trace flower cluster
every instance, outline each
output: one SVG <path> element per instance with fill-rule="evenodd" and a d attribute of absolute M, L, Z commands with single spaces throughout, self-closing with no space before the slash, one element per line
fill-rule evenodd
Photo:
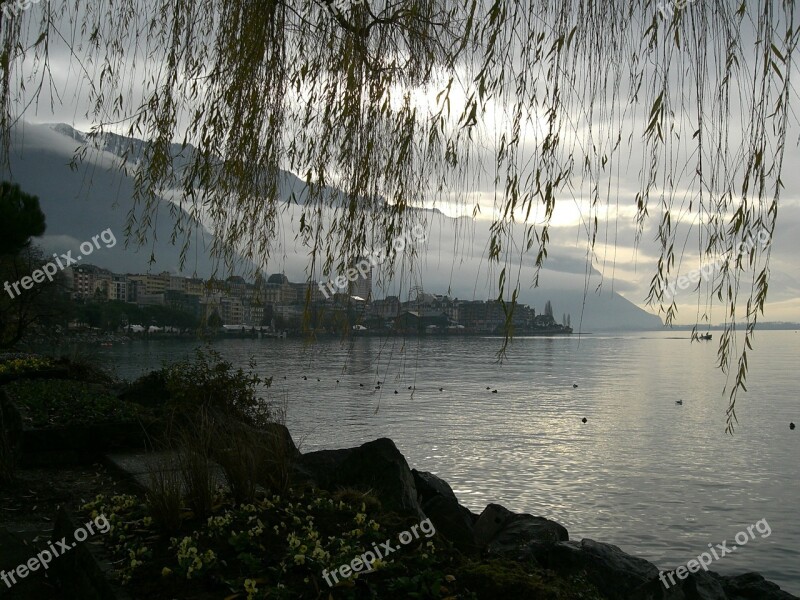
<path fill-rule="evenodd" d="M 83 505 L 82 509 L 88 512 L 92 518 L 96 518 L 99 514 L 105 514 L 110 524 L 109 532 L 105 537 L 107 545 L 112 552 L 123 557 L 117 570 L 117 575 L 122 585 L 130 582 L 136 570 L 145 564 L 146 560 L 152 558 L 152 550 L 134 533 L 152 525 L 152 520 L 148 515 L 140 518 L 132 518 L 131 513 L 137 510 L 141 513 L 144 507 L 142 503 L 135 495 L 116 495 L 109 497 L 101 494 L 96 496 L 94 500 Z"/>
<path fill-rule="evenodd" d="M 16 358 L 0 363 L 0 374 L 15 374 L 43 370 L 52 367 L 52 363 L 50 359 L 41 357 L 31 356 L 29 357 L 22 357 Z"/>
<path fill-rule="evenodd" d="M 194 536 L 186 536 L 179 543 L 176 538 L 171 538 L 172 546 L 177 550 L 176 554 L 180 571 L 185 575 L 186 579 L 192 579 L 193 574 L 199 574 L 201 575 L 211 568 L 216 565 L 216 556 L 213 550 L 199 551 L 197 545 L 197 541 Z"/>
<path fill-rule="evenodd" d="M 323 569 L 350 556 L 357 550 L 386 537 L 375 518 L 375 500 L 368 505 L 359 500 L 357 505 L 345 495 L 344 500 L 319 490 L 296 492 L 290 489 L 283 495 L 260 495 L 250 504 L 236 504 L 225 491 L 214 497 L 212 513 L 200 523 L 190 517 L 185 519 L 179 535 L 156 542 L 160 532 L 144 501 L 131 495 L 99 496 L 82 507 L 92 515 L 105 512 L 113 528 L 105 539 L 106 547 L 116 565 L 118 580 L 129 585 L 133 580 L 158 576 L 165 578 L 179 577 L 185 586 L 193 582 L 204 587 L 225 582 L 227 588 L 250 600 L 263 600 L 267 597 L 288 600 L 296 590 L 285 583 L 295 581 L 310 585 Z"/>

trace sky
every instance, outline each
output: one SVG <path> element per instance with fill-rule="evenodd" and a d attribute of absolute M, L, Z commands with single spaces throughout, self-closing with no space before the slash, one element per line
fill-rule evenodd
<path fill-rule="evenodd" d="M 559 196 L 552 219 L 548 259 L 539 286 L 576 290 L 617 292 L 638 306 L 655 313 L 657 309 L 644 304 L 660 253 L 656 241 L 658 214 L 649 219 L 638 242 L 635 218 L 635 194 L 639 187 L 639 174 L 645 159 L 640 138 L 634 135 L 627 150 L 627 163 L 604 181 L 606 188 L 601 195 L 606 204 L 599 209 L 591 207 L 588 191 L 576 183 L 571 194 Z M 497 267 L 489 268 L 486 258 L 496 190 L 492 181 L 477 174 L 471 180 L 466 202 L 451 202 L 441 198 L 423 207 L 437 209 L 429 214 L 427 239 L 420 251 L 420 263 L 403 271 L 404 277 L 393 279 L 384 290 L 385 294 L 401 292 L 415 285 L 424 285 L 424 289 L 457 297 L 483 299 L 497 295 Z M 770 289 L 763 321 L 800 321 L 800 263 L 796 258 L 800 245 L 800 173 L 800 128 L 795 120 L 790 126 L 783 173 L 784 190 L 780 199 L 777 228 L 770 240 Z M 66 123 L 84 132 L 96 123 L 88 116 L 87 83 L 64 43 L 54 42 L 51 51 L 52 86 L 23 115 L 29 123 Z M 307 251 L 294 241 L 299 213 L 289 206 L 281 216 L 282 234 L 265 269 L 269 272 L 285 272 L 293 279 L 301 279 L 307 270 Z M 680 214 L 680 274 L 691 275 L 705 265 L 698 252 L 697 213 Z M 692 324 L 706 312 L 709 287 L 703 284 L 699 290 L 677 290 L 678 324 Z M 522 290 L 522 299 L 532 296 L 533 256 L 512 256 L 508 266 Z M 598 222 L 598 239 L 592 251 L 587 246 L 587 226 L 596 217 Z M 641 132 L 641 118 L 629 114 L 629 122 L 623 123 L 625 132 Z M 487 126 L 495 127 L 502 118 L 502 107 L 490 107 Z M 719 301 L 711 303 L 710 323 L 720 323 L 724 317 Z M 586 123 L 575 114 L 573 135 L 584 140 Z M 742 136 L 740 115 L 731 115 L 732 139 Z M 424 105 L 427 95 L 421 92 L 416 100 Z M 476 206 L 481 208 L 477 217 L 471 217 Z M 514 237 L 521 244 L 521 228 Z M 537 132 L 529 131 L 531 145 Z M 692 188 L 678 189 L 690 196 Z M 542 214 L 534 215 L 533 220 L 540 223 Z M 491 146 L 485 150 L 487 161 L 491 153 Z"/>

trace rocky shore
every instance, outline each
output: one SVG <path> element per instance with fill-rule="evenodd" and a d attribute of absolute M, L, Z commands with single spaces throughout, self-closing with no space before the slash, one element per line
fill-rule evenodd
<path fill-rule="evenodd" d="M 296 472 L 323 489 L 334 489 L 341 486 L 369 488 L 388 506 L 400 512 L 412 513 L 422 518 L 429 518 L 439 534 L 464 553 L 478 557 L 503 559 L 547 569 L 566 576 L 582 574 L 606 597 L 613 600 L 791 600 L 796 598 L 755 572 L 724 576 L 709 570 L 686 574 L 684 580 L 675 576 L 676 585 L 666 588 L 659 578 L 659 569 L 649 561 L 627 554 L 616 546 L 591 539 L 571 540 L 567 529 L 557 522 L 538 516 L 514 513 L 498 504 L 490 504 L 478 515 L 460 504 L 450 485 L 436 475 L 411 468 L 392 440 L 383 437 L 351 449 L 324 450 L 301 454 L 295 449 L 287 432 L 287 442 L 297 454 Z"/>

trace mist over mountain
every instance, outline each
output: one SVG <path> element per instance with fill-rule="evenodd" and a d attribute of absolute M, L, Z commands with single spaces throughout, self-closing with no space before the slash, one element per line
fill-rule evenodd
<path fill-rule="evenodd" d="M 208 254 L 214 237 L 199 223 L 193 229 L 187 261 L 183 269 L 179 267 L 180 247 L 171 241 L 174 221 L 172 213 L 181 209 L 165 198 L 160 201 L 153 231 L 144 247 L 125 246 L 126 219 L 132 207 L 134 180 L 120 168 L 124 159 L 134 165 L 145 149 L 146 142 L 112 134 L 88 140 L 92 148 L 75 168 L 70 167 L 76 150 L 88 141 L 86 135 L 65 124 L 24 124 L 16 128 L 10 171 L 3 177 L 18 183 L 24 191 L 38 196 L 47 221 L 46 235 L 38 242 L 47 253 L 76 251 L 81 243 L 110 228 L 118 241 L 115 247 L 98 249 L 85 261 L 118 272 L 168 272 L 208 278 L 214 271 L 215 263 Z M 551 300 L 558 320 L 568 312 L 574 330 L 661 329 L 661 319 L 643 310 L 606 286 L 597 294 L 593 284 L 584 295 L 583 265 L 580 259 L 555 255 L 543 272 L 542 287 L 522 290 L 520 300 L 542 310 L 546 301 Z M 426 252 L 440 253 L 440 260 L 422 261 L 419 276 L 427 291 L 468 299 L 486 299 L 496 297 L 491 278 L 484 277 L 483 286 L 475 286 L 475 280 L 480 277 L 479 250 L 475 250 L 474 261 L 465 261 L 442 252 L 458 234 L 456 220 L 443 216 L 438 209 L 426 209 L 427 213 L 436 217 L 441 247 L 427 246 Z M 287 234 L 284 248 L 265 268 L 268 273 L 285 272 L 291 281 L 326 278 L 320 273 L 307 273 L 307 251 Z M 279 175 L 280 197 L 285 209 L 281 215 L 283 231 L 291 233 L 307 194 L 305 183 L 293 174 L 283 171 Z M 185 167 L 195 149 L 172 144 L 175 169 Z M 345 196 L 338 190 L 329 188 L 322 192 L 336 203 Z M 391 284 L 377 291 L 377 296 L 404 293 Z M 488 223 L 478 222 L 479 238 L 488 232 Z M 229 275 L 220 267 L 217 276 Z M 458 271 L 456 282 L 451 278 Z"/>
<path fill-rule="evenodd" d="M 618 293 L 606 290 L 596 293 L 591 290 L 587 291 L 584 304 L 584 294 L 579 290 L 537 288 L 526 295 L 527 301 L 538 308 L 544 306 L 546 301 L 551 301 L 556 320 L 560 322 L 564 313 L 570 314 L 570 322 L 575 332 L 581 331 L 587 332 L 642 330 L 654 330 L 661 329 L 663 325 L 661 319 L 630 302 Z"/>
<path fill-rule="evenodd" d="M 77 165 L 74 169 L 70 166 L 76 150 L 85 140 L 84 135 L 65 125 L 26 125 L 16 128 L 11 159 L 11 172 L 3 175 L 21 186 L 24 191 L 38 196 L 47 222 L 46 234 L 38 242 L 47 253 L 76 251 L 80 243 L 110 228 L 117 240 L 115 247 L 96 250 L 86 262 L 119 272 L 179 272 L 179 247 L 170 243 L 174 221 L 169 210 L 181 210 L 165 200 L 160 202 L 152 233 L 147 245 L 139 248 L 125 244 L 126 219 L 132 206 L 133 180 L 119 169 L 120 162 L 117 156 L 105 150 L 90 153 L 86 162 Z M 183 273 L 188 275 L 209 276 L 212 271 L 212 262 L 204 251 L 213 239 L 202 227 L 197 227 L 192 237 L 193 247 Z"/>

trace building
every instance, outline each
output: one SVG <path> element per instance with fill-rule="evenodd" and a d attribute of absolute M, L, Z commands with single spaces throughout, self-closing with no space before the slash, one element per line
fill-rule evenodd
<path fill-rule="evenodd" d="M 204 280 L 199 278 L 185 278 L 184 282 L 185 288 L 185 293 L 191 296 L 195 296 L 200 297 L 204 296 L 206 292 L 206 285 Z"/>
<path fill-rule="evenodd" d="M 167 287 L 168 291 L 182 292 L 186 292 L 187 286 L 187 278 L 179 276 L 173 275 L 169 275 L 169 281 Z"/>
<path fill-rule="evenodd" d="M 259 302 L 254 302 L 250 300 L 245 300 L 243 303 L 243 313 L 242 320 L 243 324 L 256 327 L 264 324 L 266 314 L 265 311 L 265 306 Z"/>
<path fill-rule="evenodd" d="M 294 300 L 295 294 L 289 283 L 288 278 L 283 274 L 273 274 L 267 279 L 266 283 L 262 283 L 258 289 L 258 293 L 263 303 L 274 305 L 292 304 Z"/>
<path fill-rule="evenodd" d="M 460 323 L 469 331 L 484 333 L 493 333 L 499 327 L 505 323 L 505 314 L 499 302 L 495 301 L 462 301 L 458 308 L 460 319 Z"/>
<path fill-rule="evenodd" d="M 147 295 L 162 294 L 170 288 L 171 275 L 167 272 L 163 272 L 159 274 L 140 274 L 128 275 L 128 281 L 133 281 L 136 289 L 135 300 L 137 303 L 140 295 Z"/>
<path fill-rule="evenodd" d="M 230 295 L 242 298 L 247 294 L 251 286 L 240 276 L 231 276 L 226 279 L 227 290 Z"/>
<path fill-rule="evenodd" d="M 220 314 L 224 325 L 243 325 L 244 309 L 241 298 L 229 296 L 225 296 L 221 298 L 220 307 Z"/>
<path fill-rule="evenodd" d="M 309 299 L 311 303 L 325 302 L 326 298 L 316 281 L 309 281 L 304 283 L 294 283 L 290 284 L 293 290 L 293 295 L 296 304 L 306 304 Z"/>
<path fill-rule="evenodd" d="M 110 282 L 109 293 L 109 299 L 126 302 L 130 302 L 133 289 L 129 284 L 127 276 L 125 275 L 112 274 L 112 281 Z"/>
<path fill-rule="evenodd" d="M 187 294 L 188 293 L 168 289 L 164 296 L 166 305 L 192 315 L 199 320 L 203 315 L 203 308 L 201 304 L 199 296 Z"/>
<path fill-rule="evenodd" d="M 401 308 L 401 304 L 397 296 L 389 296 L 384 299 L 375 300 L 371 302 L 368 313 L 371 318 L 384 319 L 394 319 L 400 314 Z"/>
<path fill-rule="evenodd" d="M 91 299 L 98 298 L 98 294 L 104 299 L 108 299 L 117 292 L 113 291 L 113 274 L 108 270 L 88 264 L 84 264 L 72 268 L 72 289 L 74 298 Z"/>

